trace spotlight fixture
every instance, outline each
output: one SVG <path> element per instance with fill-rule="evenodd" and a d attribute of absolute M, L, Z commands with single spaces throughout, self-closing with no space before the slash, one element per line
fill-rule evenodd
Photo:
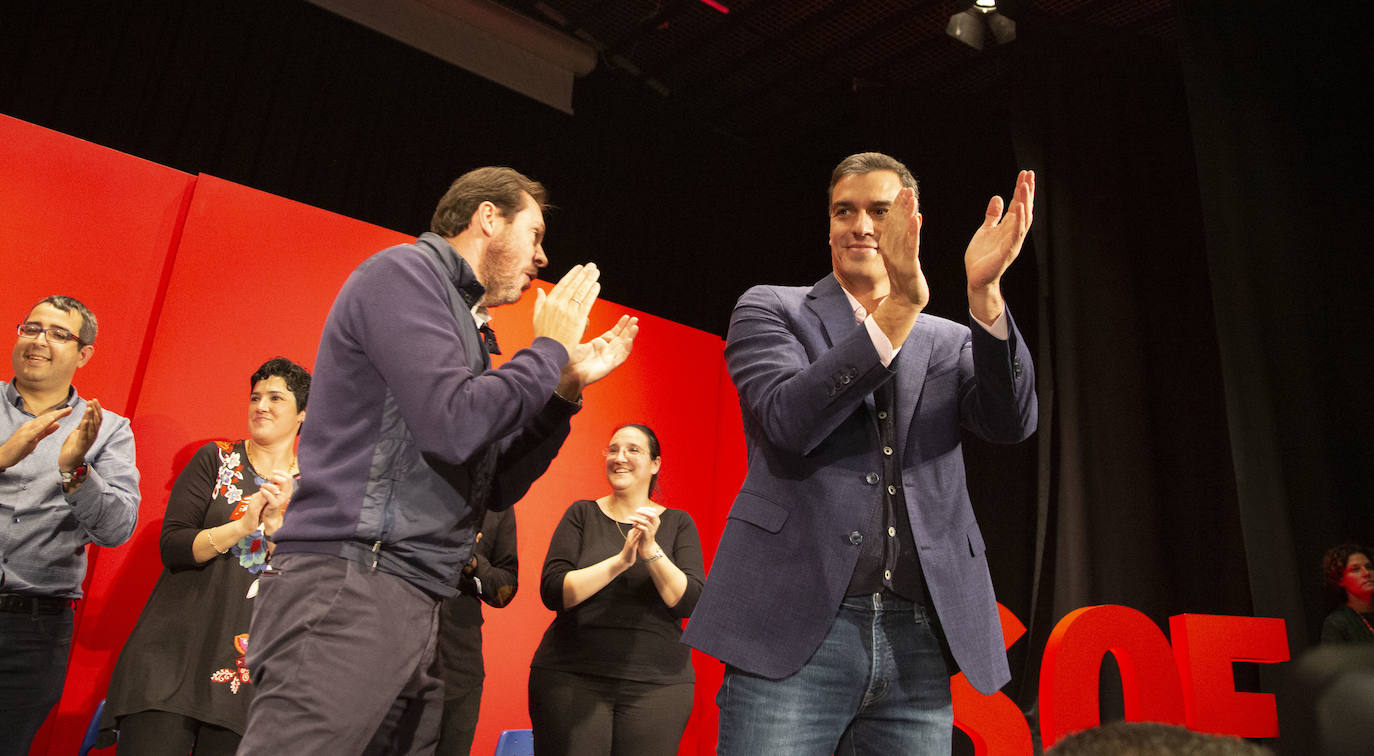
<path fill-rule="evenodd" d="M 996 44 L 1004 44 L 1016 38 L 1016 22 L 1004 15 L 999 9 L 997 0 L 975 0 L 959 12 L 951 16 L 946 31 L 948 35 L 978 50 L 983 50 L 989 31 Z"/>

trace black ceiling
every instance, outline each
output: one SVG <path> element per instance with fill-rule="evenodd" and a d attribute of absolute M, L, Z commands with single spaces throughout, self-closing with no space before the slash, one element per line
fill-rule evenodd
<path fill-rule="evenodd" d="M 982 89 L 996 77 L 999 52 L 994 46 L 980 52 L 945 34 L 950 16 L 970 4 L 956 0 L 718 0 L 730 11 L 724 14 L 702 0 L 501 0 L 502 4 L 590 43 L 599 53 L 599 66 L 589 77 L 626 75 L 661 98 L 668 108 L 746 142 L 780 133 L 804 134 L 830 125 L 842 115 L 847 92 L 897 87 L 911 92 L 938 94 Z M 1146 37 L 1172 43 L 1177 29 L 1170 0 L 1003 0 L 1001 7 L 1008 17 Z"/>

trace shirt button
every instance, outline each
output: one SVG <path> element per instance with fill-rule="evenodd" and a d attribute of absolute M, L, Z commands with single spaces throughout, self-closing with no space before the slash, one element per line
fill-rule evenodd
<path fill-rule="evenodd" d="M 854 531 L 849 534 L 849 540 L 851 544 L 858 545 L 862 543 L 863 538 L 862 534 L 857 531 Z"/>
<path fill-rule="evenodd" d="M 889 537 L 895 537 L 895 527 L 889 526 L 888 531 L 887 530 Z"/>
<path fill-rule="evenodd" d="M 880 476 L 875 472 L 871 472 L 866 475 L 865 480 L 868 484 L 872 485 L 876 485 L 880 480 Z"/>
<path fill-rule="evenodd" d="M 888 446 L 884 446 L 883 451 L 885 455 L 890 456 L 892 455 L 893 451 L 892 447 Z"/>
<path fill-rule="evenodd" d="M 896 491 L 897 490 L 895 485 L 889 485 L 888 487 L 888 491 L 889 495 L 895 495 Z"/>

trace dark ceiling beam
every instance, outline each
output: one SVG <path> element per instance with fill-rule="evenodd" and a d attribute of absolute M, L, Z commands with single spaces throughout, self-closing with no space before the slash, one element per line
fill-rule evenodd
<path fill-rule="evenodd" d="M 615 3 L 603 1 L 590 3 L 591 8 L 577 15 L 565 14 L 568 20 L 566 26 L 572 30 L 587 29 L 593 24 L 606 15 Z"/>
<path fill-rule="evenodd" d="M 867 81 L 878 87 L 898 85 L 885 75 L 894 67 L 934 44 L 948 43 L 961 54 L 966 48 L 952 38 L 946 39 L 943 26 L 925 36 L 912 39 L 898 50 L 857 72 L 836 73 L 825 90 L 833 95 L 816 98 L 792 98 L 786 107 L 770 111 L 760 119 L 754 119 L 753 124 L 760 120 L 779 121 L 796 124 L 804 119 L 819 126 L 823 126 L 836 119 L 838 113 L 848 106 L 844 94 L 852 93 L 855 81 Z M 1001 48 L 991 48 L 981 56 L 968 48 L 968 56 L 954 55 L 960 58 L 938 68 L 931 69 L 919 78 L 902 80 L 900 86 L 911 89 L 923 89 L 931 83 L 945 81 L 962 75 L 971 68 L 988 66 L 1001 57 Z M 816 108 L 816 101 L 833 104 L 827 108 Z M 748 132 L 746 124 L 741 123 L 741 132 Z"/>
<path fill-rule="evenodd" d="M 764 35 L 764 40 L 750 49 L 734 56 L 721 56 L 718 64 L 708 71 L 693 78 L 693 80 L 678 88 L 684 98 L 691 99 L 701 90 L 713 90 L 720 81 L 747 68 L 753 61 L 775 52 L 780 48 L 792 44 L 797 37 L 821 25 L 831 22 L 836 15 L 856 12 L 852 3 L 843 1 L 834 3 L 784 31 L 773 29 L 771 34 Z"/>
<path fill-rule="evenodd" d="M 742 8 L 732 8 L 731 13 L 723 15 L 694 37 L 676 46 L 679 53 L 667 57 L 655 67 L 645 69 L 645 75 L 662 78 L 665 73 L 703 54 L 713 53 L 717 49 L 712 43 L 722 37 L 731 30 L 746 23 L 785 0 L 761 0 L 751 3 Z"/>
<path fill-rule="evenodd" d="M 945 0 L 926 0 L 886 15 L 819 53 L 808 58 L 753 90 L 711 109 L 711 116 L 727 113 L 756 98 L 759 92 L 770 92 L 787 85 L 804 75 L 813 74 L 820 68 L 827 67 L 847 54 L 855 42 L 878 33 L 898 33 L 901 24 L 918 18 L 927 12 L 928 6 L 942 6 Z M 912 40 L 903 50 L 926 42 L 930 38 L 923 38 L 918 40 Z"/>
<path fill-rule="evenodd" d="M 950 43 L 957 51 L 969 53 L 962 59 L 952 59 L 945 65 L 927 70 L 923 75 L 900 82 L 907 89 L 949 91 L 978 78 L 996 78 L 989 70 L 1000 64 L 1008 51 L 1001 46 L 991 47 L 979 54 L 967 49 L 951 39 L 941 40 L 942 32 L 919 39 L 914 39 L 901 49 L 854 74 L 851 79 L 882 82 L 884 73 L 932 44 Z M 1176 19 L 1172 7 L 1166 3 L 1131 21 L 1129 27 L 1121 29 L 1093 26 L 1075 12 L 1071 21 L 1068 16 L 1052 16 L 1031 10 L 1017 14 L 1021 18 L 1034 17 L 1040 24 L 1049 23 L 1061 27 L 1068 25 L 1080 28 L 1095 28 L 1114 37 L 1122 36 L 1139 38 L 1138 30 L 1169 26 Z M 814 101 L 795 98 L 786 108 L 771 110 L 762 117 L 770 122 L 783 121 L 797 125 L 804 119 L 821 126 L 836 119 L 844 98 L 826 97 L 820 101 L 837 103 L 833 108 L 818 110 Z M 1090 5 L 1097 6 L 1090 14 L 1119 3 L 1121 0 L 1098 0 Z M 835 83 L 826 89 L 837 93 L 844 84 L 843 77 L 835 76 Z M 741 125 L 740 133 L 748 133 L 748 127 L 762 119 L 755 119 L 753 123 Z"/>
<path fill-rule="evenodd" d="M 1121 5 L 1120 0 L 1090 0 L 1072 9 L 1056 15 L 1063 20 L 1082 21 L 1106 9 Z"/>
<path fill-rule="evenodd" d="M 699 4 L 699 0 L 672 0 L 659 7 L 658 11 L 647 16 L 631 31 L 624 34 L 619 38 L 608 43 L 605 51 L 608 56 L 622 52 L 645 35 L 653 32 L 672 19 L 680 15 L 688 8 Z"/>

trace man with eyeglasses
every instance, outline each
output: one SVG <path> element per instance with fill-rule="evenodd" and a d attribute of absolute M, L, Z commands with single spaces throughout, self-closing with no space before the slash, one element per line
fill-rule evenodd
<path fill-rule="evenodd" d="M 62 693 L 73 626 L 73 607 L 86 571 L 85 547 L 88 542 L 112 548 L 126 542 L 134 530 L 140 501 L 134 441 L 128 420 L 78 395 L 71 382 L 76 371 L 92 358 L 97 329 L 96 317 L 82 303 L 68 296 L 51 296 L 39 302 L 18 327 L 12 357 L 14 379 L 5 385 L 0 435 L 7 439 L 0 447 L 0 734 L 0 755 L 27 753 L 32 738 Z"/>
<path fill-rule="evenodd" d="M 439 201 L 428 231 L 413 242 L 381 251 L 355 268 L 337 295 L 323 329 L 299 452 L 302 479 L 275 540 L 271 571 L 263 573 L 253 615 L 247 661 L 256 691 L 239 753 L 265 753 L 283 748 L 309 753 L 434 753 L 445 693 L 435 650 L 441 600 L 454 595 L 486 510 L 505 510 L 518 501 L 553 459 L 567 436 L 584 387 L 608 374 L 627 359 L 639 326 L 627 315 L 603 335 L 582 343 L 588 314 L 601 289 L 595 264 L 575 265 L 553 289 L 536 291 L 531 344 L 493 368 L 489 308 L 516 302 L 548 263 L 543 247 L 546 194 L 542 185 L 507 167 L 486 167 L 461 175 Z"/>

